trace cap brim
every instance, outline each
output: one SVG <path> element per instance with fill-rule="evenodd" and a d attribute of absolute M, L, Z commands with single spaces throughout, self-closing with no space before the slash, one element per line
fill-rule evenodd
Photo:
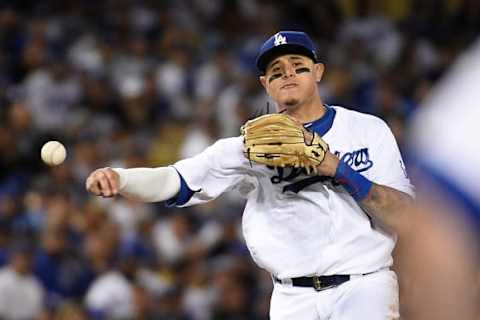
<path fill-rule="evenodd" d="M 297 54 L 301 55 L 306 56 L 312 59 L 314 63 L 318 62 L 314 53 L 301 45 L 293 44 L 283 44 L 285 45 L 280 45 L 272 48 L 261 55 L 257 60 L 257 67 L 260 72 L 265 73 L 266 68 L 270 62 L 280 55 L 289 54 Z"/>

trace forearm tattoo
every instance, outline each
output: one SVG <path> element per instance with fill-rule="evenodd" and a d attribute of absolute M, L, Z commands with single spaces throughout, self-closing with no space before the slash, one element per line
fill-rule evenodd
<path fill-rule="evenodd" d="M 373 183 L 373 184 L 367 196 L 360 203 L 361 207 L 374 218 L 379 219 L 383 224 L 396 230 L 402 222 L 403 219 L 413 201 L 413 199 L 407 194 L 389 187 L 380 185 Z"/>

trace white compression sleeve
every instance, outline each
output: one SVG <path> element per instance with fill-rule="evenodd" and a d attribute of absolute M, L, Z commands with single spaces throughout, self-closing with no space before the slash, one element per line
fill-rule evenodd
<path fill-rule="evenodd" d="M 120 180 L 119 193 L 124 196 L 131 199 L 144 202 L 157 202 L 167 200 L 173 197 L 179 192 L 181 183 L 180 177 L 176 170 L 172 167 L 159 167 L 157 168 L 134 168 L 128 169 L 114 168 L 113 170 L 119 174 Z"/>

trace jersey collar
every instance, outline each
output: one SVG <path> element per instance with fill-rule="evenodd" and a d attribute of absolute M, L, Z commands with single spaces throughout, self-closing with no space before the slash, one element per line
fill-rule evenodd
<path fill-rule="evenodd" d="M 327 105 L 325 105 L 326 111 L 324 115 L 320 118 L 311 122 L 304 124 L 304 127 L 309 130 L 317 133 L 321 136 L 322 136 L 327 133 L 332 126 L 336 113 L 335 109 Z"/>

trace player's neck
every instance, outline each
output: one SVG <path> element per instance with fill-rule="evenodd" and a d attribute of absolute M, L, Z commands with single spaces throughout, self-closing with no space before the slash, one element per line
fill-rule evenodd
<path fill-rule="evenodd" d="M 314 121 L 322 117 L 326 113 L 326 109 L 320 99 L 315 99 L 309 103 L 305 103 L 297 106 L 292 107 L 288 107 L 285 112 L 287 114 L 298 120 L 298 121 L 302 123 L 306 123 Z"/>

